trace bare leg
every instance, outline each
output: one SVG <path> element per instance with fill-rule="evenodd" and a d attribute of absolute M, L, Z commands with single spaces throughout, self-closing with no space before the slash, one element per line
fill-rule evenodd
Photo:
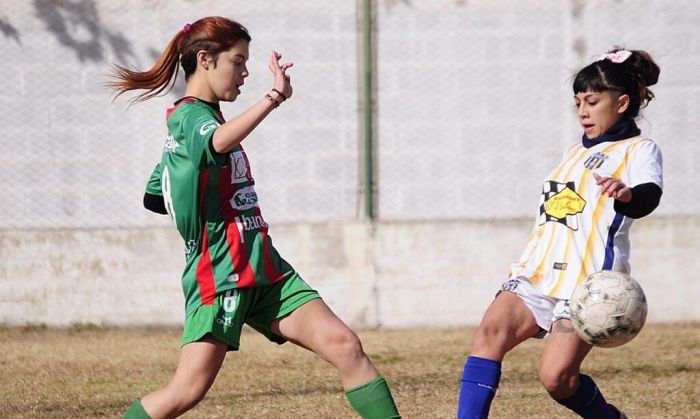
<path fill-rule="evenodd" d="M 496 297 L 487 310 L 473 338 L 471 355 L 496 361 L 502 361 L 506 353 L 523 341 L 536 335 L 540 329 L 535 320 L 534 316 L 522 299 L 512 292 L 504 291 Z"/>
<path fill-rule="evenodd" d="M 580 366 L 592 347 L 580 339 L 573 330 L 570 320 L 559 320 L 553 325 L 552 332 L 540 360 L 539 373 L 540 380 L 552 398 L 560 404 L 566 407 L 585 419 L 617 419 L 623 416 L 615 406 L 609 404 L 591 377 L 580 373 Z"/>
<path fill-rule="evenodd" d="M 500 381 L 501 371 L 501 362 L 507 352 L 523 341 L 537 334 L 539 328 L 532 313 L 523 301 L 515 293 L 504 291 L 497 296 L 487 310 L 482 321 L 473 338 L 471 356 L 467 359 L 462 376 L 458 402 L 457 415 L 458 419 L 482 419 L 488 417 L 491 403 L 495 395 Z"/>
<path fill-rule="evenodd" d="M 227 345 L 208 337 L 199 341 L 187 344 L 182 348 L 177 369 L 173 378 L 168 385 L 143 397 L 141 403 L 144 408 L 153 419 L 170 418 L 181 415 L 201 401 L 212 384 L 222 364 L 228 349 Z"/>
<path fill-rule="evenodd" d="M 321 299 L 315 299 L 301 306 L 288 316 L 274 321 L 271 325 L 272 331 L 290 341 L 315 353 L 338 369 L 343 387 L 347 390 L 365 384 L 380 375 L 364 351 L 357 335 L 340 320 Z"/>
<path fill-rule="evenodd" d="M 540 359 L 538 375 L 545 388 L 553 398 L 557 400 L 566 398 L 572 395 L 579 385 L 580 366 L 592 347 L 579 338 L 573 328 L 570 320 L 563 319 L 555 322 Z"/>

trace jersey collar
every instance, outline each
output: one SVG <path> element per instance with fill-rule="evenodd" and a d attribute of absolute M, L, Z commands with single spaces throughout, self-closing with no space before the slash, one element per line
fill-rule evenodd
<path fill-rule="evenodd" d="M 207 105 L 218 112 L 220 111 L 220 107 L 219 103 L 209 102 L 193 96 L 186 96 L 184 97 L 179 99 L 173 104 L 176 106 L 181 102 L 187 100 L 191 101 L 192 100 L 196 100 L 201 102 Z"/>
<path fill-rule="evenodd" d="M 605 134 L 593 139 L 589 139 L 584 133 L 582 136 L 582 143 L 585 148 L 590 148 L 600 143 L 617 141 L 637 136 L 642 132 L 637 126 L 633 119 L 629 118 L 625 118 L 613 125 Z"/>

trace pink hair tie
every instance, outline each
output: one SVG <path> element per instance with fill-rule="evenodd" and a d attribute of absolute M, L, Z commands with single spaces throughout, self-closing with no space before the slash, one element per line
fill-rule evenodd
<path fill-rule="evenodd" d="M 596 61 L 608 60 L 612 62 L 617 64 L 622 63 L 628 59 L 632 55 L 631 51 L 624 50 L 620 50 L 613 53 L 608 53 L 600 55 Z"/>
<path fill-rule="evenodd" d="M 189 23 L 188 23 L 184 25 L 182 31 L 184 32 L 182 33 L 186 33 L 189 32 L 191 28 L 191 24 Z"/>

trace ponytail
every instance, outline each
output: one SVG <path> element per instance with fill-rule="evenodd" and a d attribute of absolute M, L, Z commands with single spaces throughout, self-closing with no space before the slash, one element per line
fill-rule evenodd
<path fill-rule="evenodd" d="M 627 64 L 629 71 L 633 76 L 637 83 L 637 87 L 641 105 L 642 108 L 646 107 L 649 101 L 654 98 L 654 94 L 648 87 L 656 84 L 660 73 L 660 69 L 647 52 L 639 50 L 633 50 Z"/>
<path fill-rule="evenodd" d="M 204 50 L 216 61 L 219 53 L 230 48 L 242 38 L 249 42 L 251 38 L 246 29 L 240 24 L 224 17 L 205 17 L 191 24 L 186 24 L 181 31 L 175 34 L 151 69 L 143 72 L 131 70 L 125 67 L 115 64 L 113 68 L 112 81 L 107 82 L 107 86 L 117 91 L 116 98 L 127 91 L 136 90 L 146 90 L 130 100 L 133 102 L 140 102 L 170 91 L 176 82 L 178 74 L 178 64 L 182 65 L 186 81 L 196 70 L 196 56 L 199 51 Z"/>
<path fill-rule="evenodd" d="M 172 39 L 166 47 L 153 67 L 149 70 L 143 72 L 135 71 L 119 65 L 114 64 L 113 76 L 116 80 L 108 82 L 108 86 L 111 87 L 117 91 L 117 97 L 126 92 L 132 90 L 147 90 L 131 100 L 134 102 L 139 102 L 147 100 L 162 93 L 166 93 L 171 90 L 177 78 L 177 73 L 180 53 L 178 47 L 184 34 L 183 32 L 179 32 Z"/>

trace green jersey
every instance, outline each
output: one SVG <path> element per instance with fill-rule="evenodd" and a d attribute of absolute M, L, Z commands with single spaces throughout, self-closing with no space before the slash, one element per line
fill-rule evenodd
<path fill-rule="evenodd" d="M 162 195 L 166 207 L 185 243 L 186 264 L 182 277 L 182 285 L 186 301 L 186 315 L 202 304 L 212 304 L 217 294 L 233 288 L 246 288 L 272 284 L 294 276 L 296 272 L 276 251 L 268 234 L 268 226 L 261 214 L 248 159 L 242 147 L 238 147 L 226 154 L 217 154 L 212 145 L 213 134 L 224 121 L 222 115 L 213 105 L 190 96 L 178 101 L 167 113 L 168 134 L 160 162 L 152 173 L 146 189 L 147 194 Z"/>

